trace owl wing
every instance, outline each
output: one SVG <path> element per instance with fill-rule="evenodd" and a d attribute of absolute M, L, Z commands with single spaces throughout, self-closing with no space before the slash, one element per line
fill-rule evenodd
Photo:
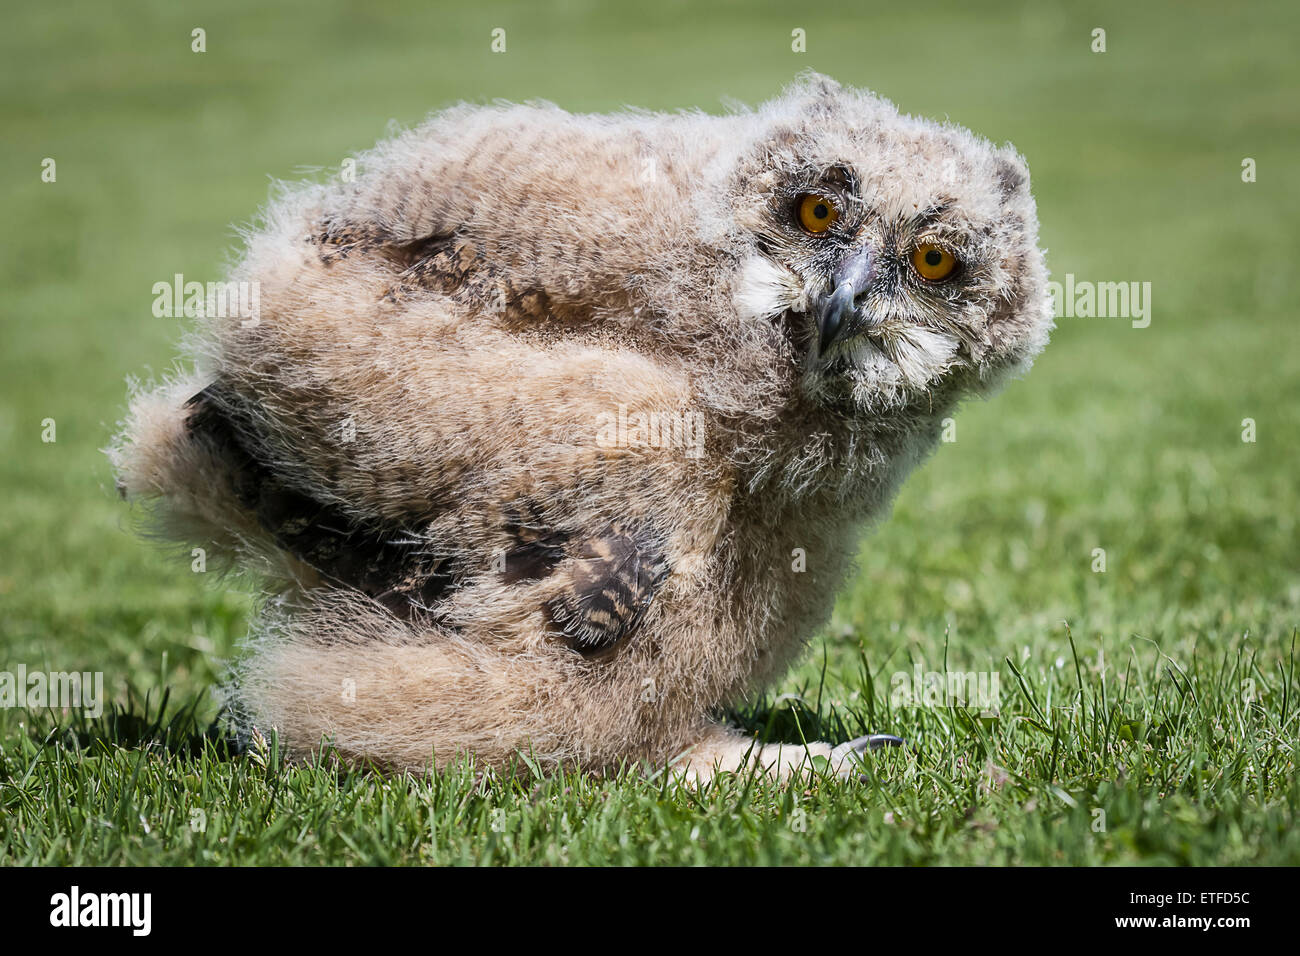
<path fill-rule="evenodd" d="M 555 630 L 581 651 L 611 647 L 637 628 L 665 572 L 663 538 L 678 520 L 683 466 L 667 456 L 604 450 L 595 439 L 600 418 L 622 408 L 679 409 L 691 390 L 690 376 L 672 356 L 644 349 L 633 335 L 607 334 L 641 322 L 626 290 L 645 260 L 637 242 L 616 242 L 644 220 L 643 191 L 623 181 L 640 167 L 636 144 L 546 111 L 518 110 L 504 114 L 461 112 L 377 152 L 356 184 L 293 191 L 271 211 L 235 275 L 260 289 L 260 315 L 252 321 L 213 321 L 207 350 L 217 358 L 218 383 L 192 399 L 189 429 L 227 462 L 240 509 L 251 513 L 277 545 L 334 582 L 361 590 L 400 609 L 427 607 L 482 579 L 484 557 L 510 541 L 504 584 L 550 578 L 546 614 Z M 544 505 L 528 533 L 513 537 L 511 511 L 531 496 Z M 601 212 L 602 230 L 570 212 L 578 194 Z M 634 505 L 637 515 L 616 528 L 609 523 Z M 574 125 L 558 141 L 555 123 Z"/>
<path fill-rule="evenodd" d="M 305 205 L 289 215 L 304 217 L 293 224 L 294 240 L 307 235 L 324 263 L 356 257 L 383 264 L 393 275 L 388 294 L 395 301 L 427 291 L 448 296 L 475 312 L 489 312 L 517 321 L 587 322 L 595 305 L 616 308 L 648 265 L 646 243 L 664 227 L 646 225 L 651 215 L 691 208 L 681 197 L 686 183 L 696 181 L 683 170 L 668 176 L 669 164 L 654 165 L 656 124 L 646 119 L 613 124 L 544 107 L 451 110 L 359 158 L 356 179 L 307 192 Z M 698 138 L 690 155 L 704 162 L 713 154 Z M 671 148 L 673 170 L 687 158 Z"/>
<path fill-rule="evenodd" d="M 249 437 L 255 425 L 241 411 L 238 399 L 218 383 L 201 390 L 189 400 L 186 427 L 192 440 L 203 442 L 225 465 L 234 496 L 278 546 L 334 584 L 359 590 L 402 616 L 434 609 L 466 576 L 453 558 L 432 558 L 420 533 L 377 518 L 364 520 L 302 489 L 268 463 Z M 528 521 L 511 514 L 504 526 L 517 542 L 505 555 L 500 577 L 506 585 L 562 575 L 564 582 L 561 593 L 547 601 L 544 609 L 552 632 L 585 657 L 603 656 L 632 636 L 669 570 L 663 549 L 652 534 L 611 523 L 595 535 L 580 537 L 556 530 L 537 530 L 538 509 L 531 507 Z"/>
<path fill-rule="evenodd" d="M 191 440 L 202 442 L 223 462 L 233 495 L 280 548 L 333 582 L 355 588 L 397 611 L 407 611 L 414 606 L 429 607 L 444 596 L 455 580 L 450 560 L 429 557 L 418 535 L 378 520 L 364 521 L 298 487 L 267 463 L 248 437 L 253 426 L 243 415 L 237 399 L 216 383 L 189 398 L 186 428 Z"/>
<path fill-rule="evenodd" d="M 610 651 L 633 634 L 668 571 L 663 552 L 647 534 L 630 533 L 611 524 L 603 533 L 580 543 L 569 572 L 569 584 L 564 593 L 548 602 L 547 609 L 551 622 L 575 649 L 589 657 Z"/>
<path fill-rule="evenodd" d="M 554 313 L 554 304 L 545 289 L 534 283 L 524 283 L 488 259 L 481 245 L 458 228 L 413 239 L 407 239 L 375 224 L 337 223 L 326 220 L 309 240 L 317 247 L 321 262 L 326 266 L 356 254 L 377 256 L 388 261 L 395 271 L 395 276 L 381 298 L 390 306 L 402 304 L 423 294 L 440 293 L 471 312 L 493 314 L 516 318 L 542 318 Z"/>

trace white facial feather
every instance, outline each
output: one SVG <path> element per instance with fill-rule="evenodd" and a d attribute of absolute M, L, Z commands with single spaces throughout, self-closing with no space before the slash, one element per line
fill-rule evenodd
<path fill-rule="evenodd" d="M 741 320 L 773 318 L 790 308 L 801 311 L 806 303 L 806 292 L 797 276 L 785 267 L 762 255 L 754 255 L 742 265 L 735 292 L 734 301 Z"/>
<path fill-rule="evenodd" d="M 947 371 L 956 359 L 959 345 L 958 338 L 948 333 L 916 326 L 908 326 L 881 336 L 880 345 L 895 365 L 901 378 L 912 387 L 921 388 Z"/>

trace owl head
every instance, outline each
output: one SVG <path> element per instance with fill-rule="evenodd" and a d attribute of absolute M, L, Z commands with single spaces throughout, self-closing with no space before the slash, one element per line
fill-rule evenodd
<path fill-rule="evenodd" d="M 986 392 L 1029 363 L 1045 344 L 1052 324 L 1044 258 L 1037 246 L 1037 218 L 1026 165 L 1012 147 L 999 148 L 959 127 L 902 115 L 888 102 L 814 74 L 757 112 L 759 136 L 740 147 L 725 190 L 739 248 L 733 293 L 741 320 L 774 322 L 785 328 L 803 392 L 812 400 L 853 411 L 874 412 L 968 392 Z"/>

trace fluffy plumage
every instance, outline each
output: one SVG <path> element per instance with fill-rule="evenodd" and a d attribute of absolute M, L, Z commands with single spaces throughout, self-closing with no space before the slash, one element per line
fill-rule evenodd
<path fill-rule="evenodd" d="M 549 767 L 569 760 L 597 770 L 629 760 L 672 761 L 697 776 L 753 758 L 782 773 L 811 751 L 847 767 L 849 749 L 756 747 L 711 715 L 780 674 L 829 613 L 864 524 L 883 516 L 901 479 L 936 444 L 942 420 L 965 393 L 987 393 L 1042 349 L 1052 322 L 1034 208 L 1022 159 L 961 129 L 901 115 L 887 102 L 812 75 L 753 113 L 583 116 L 548 106 L 454 107 L 362 156 L 357 181 L 288 187 L 270 206 L 230 278 L 260 284 L 260 319 L 205 318 L 189 345 L 194 373 L 136 396 L 112 455 L 125 496 L 150 500 L 166 531 L 261 574 L 272 594 L 234 681 L 238 713 L 305 754 L 327 737 L 342 754 L 401 769 L 443 764 L 464 751 L 499 767 L 521 748 Z M 923 281 L 912 262 L 923 242 L 953 253 L 961 267 L 945 282 Z M 837 217 L 818 233 L 799 222 L 800 201 L 823 196 Z M 682 448 L 679 431 L 642 428 L 651 416 L 693 423 L 697 447 Z M 793 549 L 806 553 L 806 572 L 794 571 Z M 613 418 L 632 426 L 601 436 Z"/>

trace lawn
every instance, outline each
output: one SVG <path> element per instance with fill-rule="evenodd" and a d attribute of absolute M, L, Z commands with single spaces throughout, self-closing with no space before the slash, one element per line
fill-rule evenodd
<path fill-rule="evenodd" d="M 357 864 L 388 863 L 1297 864 L 1300 581 L 1300 339 L 1296 300 L 1300 64 L 1293 50 L 1300 9 L 1284 0 L 1239 9 L 1213 3 L 921 4 L 868 12 L 866 5 L 656 2 L 651 12 L 585 2 L 183 4 L 86 2 L 14 5 L 0 40 L 5 229 L 0 236 L 0 670 L 102 671 L 111 707 L 98 721 L 50 710 L 0 709 L 0 863 Z M 178 274 L 215 280 L 273 179 L 336 166 L 398 125 L 459 100 L 546 98 L 574 110 L 702 107 L 763 100 L 807 67 L 883 93 L 908 111 L 952 120 L 1019 147 L 1031 165 L 1049 263 L 1057 280 L 1151 283 L 1151 320 L 1065 317 L 1029 378 L 959 412 L 954 437 L 904 487 L 892 518 L 863 542 L 858 573 L 798 670 L 733 717 L 772 738 L 888 730 L 915 745 L 873 757 L 863 782 L 808 777 L 788 786 L 727 777 L 700 791 L 669 787 L 661 776 L 487 779 L 470 765 L 422 778 L 283 764 L 272 739 L 239 752 L 224 737 L 211 691 L 246 630 L 254 595 L 134 536 L 101 451 L 123 411 L 127 379 L 168 369 L 185 323 L 152 315 L 153 284 Z M 993 672 L 1002 692 L 997 710 L 897 700 L 895 674 Z M 494 27 L 506 29 L 506 53 L 489 50 Z M 193 29 L 206 30 L 206 53 L 191 52 Z M 807 53 L 792 52 L 792 30 L 806 31 Z M 1106 52 L 1092 52 L 1094 28 L 1106 30 Z M 1244 158 L 1255 160 L 1256 182 L 1242 181 Z"/>

